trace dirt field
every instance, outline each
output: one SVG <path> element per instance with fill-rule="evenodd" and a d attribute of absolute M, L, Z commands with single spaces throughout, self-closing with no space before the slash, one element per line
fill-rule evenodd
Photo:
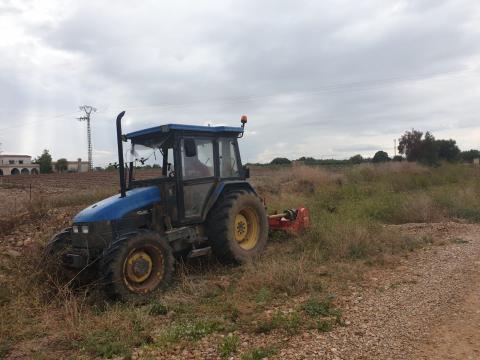
<path fill-rule="evenodd" d="M 0 359 L 80 359 L 103 358 L 176 359 L 436 359 L 480 359 L 480 226 L 475 222 L 480 196 L 477 172 L 462 168 L 433 170 L 407 165 L 406 167 L 360 168 L 347 172 L 305 168 L 278 170 L 263 169 L 252 172 L 252 181 L 273 209 L 302 203 L 310 207 L 314 224 L 312 231 L 299 238 L 272 237 L 266 254 L 259 262 L 241 267 L 224 267 L 212 261 L 197 263 L 178 269 L 174 286 L 156 302 L 140 306 L 108 303 L 95 288 L 72 292 L 43 272 L 39 251 L 54 232 L 69 225 L 71 217 L 86 205 L 116 191 L 116 173 L 86 174 L 76 178 L 74 174 L 41 176 L 32 188 L 40 190 L 29 199 L 29 178 L 18 177 L 0 185 L 0 200 L 18 204 L 14 213 L 9 208 L 0 223 L 0 310 Z"/>

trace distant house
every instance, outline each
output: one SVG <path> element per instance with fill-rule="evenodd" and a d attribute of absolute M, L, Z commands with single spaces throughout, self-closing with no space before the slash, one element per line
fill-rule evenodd
<path fill-rule="evenodd" d="M 82 161 L 80 157 L 77 161 L 67 161 L 67 169 L 63 172 L 88 172 L 89 170 L 89 165 L 88 161 Z M 55 162 L 53 162 L 52 165 L 54 172 L 58 172 L 56 169 Z"/>
<path fill-rule="evenodd" d="M 18 155 L 0 154 L 0 176 L 17 175 L 39 174 L 40 170 L 40 166 L 37 164 L 33 164 L 31 160 L 31 156 L 27 155 Z"/>

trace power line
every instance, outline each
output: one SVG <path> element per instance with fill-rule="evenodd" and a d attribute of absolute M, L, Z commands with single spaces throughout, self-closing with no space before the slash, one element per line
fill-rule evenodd
<path fill-rule="evenodd" d="M 90 115 L 92 111 L 95 112 L 98 110 L 96 108 L 88 105 L 84 105 L 79 107 L 80 110 L 85 112 L 86 116 L 81 117 L 77 118 L 79 121 L 86 121 L 87 123 L 87 129 L 88 151 L 88 156 L 89 170 L 92 171 L 93 169 L 92 148 L 91 136 Z"/>
<path fill-rule="evenodd" d="M 1 132 L 13 129 L 19 128 L 41 122 L 45 120 L 58 118 L 62 117 L 71 116 L 77 114 L 72 112 L 70 113 L 66 113 L 49 116 L 41 116 L 41 117 L 34 120 L 21 123 L 15 125 L 10 127 L 0 128 L 0 132 Z"/>
<path fill-rule="evenodd" d="M 452 71 L 441 73 L 428 73 L 405 76 L 396 76 L 380 79 L 362 81 L 342 82 L 332 83 L 320 86 L 311 91 L 293 91 L 281 93 L 260 95 L 247 95 L 213 99 L 198 99 L 183 103 L 167 103 L 155 105 L 139 106 L 125 108 L 125 110 L 155 109 L 156 108 L 180 108 L 198 105 L 218 105 L 234 103 L 242 103 L 269 99 L 281 96 L 292 96 L 299 99 L 311 96 L 318 96 L 325 93 L 340 92 L 344 91 L 359 90 L 365 91 L 408 82 L 413 82 L 418 83 L 435 80 L 451 80 L 458 76 L 464 76 L 474 71 L 472 69 L 468 70 Z"/>

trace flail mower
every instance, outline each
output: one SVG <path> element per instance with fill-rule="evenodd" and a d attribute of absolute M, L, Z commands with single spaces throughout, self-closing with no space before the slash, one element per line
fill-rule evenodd
<path fill-rule="evenodd" d="M 213 253 L 221 263 L 245 263 L 260 255 L 266 247 L 269 229 L 298 233 L 309 226 L 309 214 L 307 208 L 291 209 L 279 214 L 267 216 L 265 204 L 248 181 L 249 169 L 241 163 L 238 141 L 243 135 L 247 117 L 242 115 L 240 127 L 216 126 L 201 126 L 169 124 L 122 134 L 121 121 L 125 111 L 117 116 L 118 169 L 120 180 L 120 190 L 118 194 L 87 207 L 74 217 L 72 226 L 55 235 L 46 248 L 47 255 L 59 259 L 63 268 L 83 272 L 93 273 L 93 277 L 103 279 L 108 296 L 123 300 L 137 300 L 154 294 L 167 288 L 172 279 L 176 258 L 182 257 L 192 258 Z M 161 176 L 157 171 L 148 179 L 137 179 L 135 170 L 140 164 L 161 169 Z M 129 159 L 124 159 L 123 142 L 130 142 Z"/>

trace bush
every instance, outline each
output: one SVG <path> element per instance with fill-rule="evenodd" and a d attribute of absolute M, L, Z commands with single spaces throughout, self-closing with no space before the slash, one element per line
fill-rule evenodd
<path fill-rule="evenodd" d="M 377 151 L 374 156 L 372 160 L 375 163 L 381 163 L 389 161 L 390 159 L 388 155 L 385 151 Z"/>
<path fill-rule="evenodd" d="M 291 164 L 291 162 L 288 158 L 284 158 L 278 157 L 276 158 L 275 158 L 269 163 L 272 165 L 286 165 Z"/>

